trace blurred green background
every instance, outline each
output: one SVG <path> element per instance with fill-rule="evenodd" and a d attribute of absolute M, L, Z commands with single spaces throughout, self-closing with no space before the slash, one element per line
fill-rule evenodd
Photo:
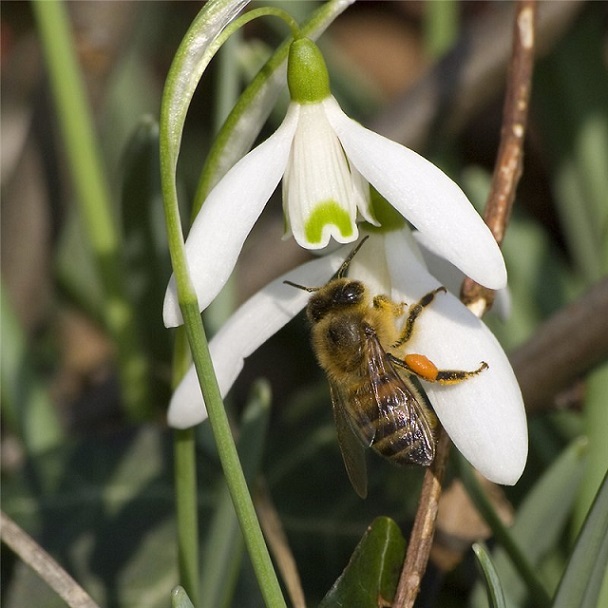
<path fill-rule="evenodd" d="M 115 257 L 105 262 L 124 287 L 131 318 L 128 330 L 133 358 L 123 358 L 112 326 L 99 251 L 91 237 L 62 136 L 31 4 L 5 1 L 1 7 L 2 173 L 1 269 L 2 273 L 2 508 L 44 546 L 103 606 L 166 606 L 177 578 L 171 436 L 164 417 L 171 390 L 172 332 L 162 327 L 161 302 L 170 272 L 160 195 L 157 122 L 164 79 L 180 40 L 201 6 L 196 2 L 72 2 L 67 5 L 96 128 L 97 146 L 113 206 L 111 218 L 119 237 Z M 576 301 L 582 320 L 607 318 L 606 295 L 594 309 L 587 294 L 606 285 L 608 265 L 608 52 L 605 2 L 540 2 L 536 69 L 523 176 L 503 249 L 509 270 L 512 307 L 509 319 L 487 318 L 520 373 L 529 371 L 529 344 L 552 317 Z M 328 62 L 334 94 L 351 116 L 430 157 L 448 171 L 482 209 L 499 143 L 505 76 L 510 49 L 512 5 L 508 2 L 357 2 L 331 26 L 319 42 Z M 339 576 L 367 526 L 379 515 L 392 516 L 407 537 L 417 502 L 422 470 L 396 470 L 375 458 L 370 459 L 370 498 L 361 502 L 349 486 L 336 441 L 326 384 L 308 346 L 307 329 L 301 315 L 252 356 L 226 401 L 242 449 L 261 454 L 257 472 L 266 501 L 271 497 L 295 556 L 308 604 L 316 606 Z M 608 467 L 607 329 L 591 344 L 579 344 L 579 368 L 556 367 L 554 387 L 530 404 L 530 454 L 526 473 L 516 488 L 492 488 L 493 507 L 507 523 L 516 522 L 513 534 L 550 595 L 555 589 L 579 528 Z M 179 167 L 181 200 L 192 200 L 206 152 L 234 99 L 286 34 L 273 20 L 255 20 L 206 73 L 188 114 Z M 262 600 L 232 518 L 218 521 L 228 502 L 209 429 L 205 423 L 197 431 L 202 558 L 228 551 L 224 571 L 201 574 L 218 595 L 204 597 L 202 606 L 261 606 Z M 469 546 L 472 539 L 491 536 L 455 482 L 453 465 L 429 572 L 422 590 L 419 606 L 486 606 Z M 292 241 L 282 241 L 283 219 L 278 196 L 251 233 L 231 284 L 204 318 L 211 335 L 235 307 L 267 282 L 306 258 Z M 62 602 L 3 546 L 1 600 L 5 606 L 62 606 Z M 494 555 L 512 606 L 532 606 L 532 601 L 505 556 Z M 267 378 L 272 396 L 270 409 L 251 397 L 257 378 Z M 300 20 L 317 6 L 311 2 L 278 2 Z M 283 117 L 284 99 L 261 134 L 267 136 Z M 577 338 L 573 332 L 560 337 L 564 348 Z M 248 424 L 253 428 L 254 446 L 246 446 Z M 537 361 L 560 350 L 559 340 Z"/>

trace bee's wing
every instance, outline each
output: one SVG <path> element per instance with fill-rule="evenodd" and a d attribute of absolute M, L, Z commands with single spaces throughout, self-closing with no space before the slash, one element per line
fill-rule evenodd
<path fill-rule="evenodd" d="M 374 442 L 376 448 L 382 442 L 388 442 L 394 455 L 394 460 L 398 462 L 419 464 L 425 466 L 430 464 L 434 457 L 435 449 L 434 429 L 437 423 L 432 407 L 418 380 L 396 369 L 379 342 L 376 335 L 368 337 L 368 369 L 373 390 L 374 398 L 379 409 L 379 415 Z"/>
<path fill-rule="evenodd" d="M 337 384 L 330 382 L 330 390 L 333 408 L 333 412 L 338 436 L 338 440 L 342 455 L 349 479 L 356 493 L 362 498 L 367 497 L 367 476 L 365 451 L 360 439 L 355 434 L 349 421 L 346 409 L 346 401 L 347 397 L 345 393 Z"/>

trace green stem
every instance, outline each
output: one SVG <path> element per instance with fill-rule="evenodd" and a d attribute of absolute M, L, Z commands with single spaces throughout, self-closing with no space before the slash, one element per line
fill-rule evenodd
<path fill-rule="evenodd" d="M 176 430 L 173 435 L 174 463 L 174 476 L 176 511 L 178 561 L 180 583 L 184 588 L 195 606 L 200 606 L 201 589 L 199 571 L 200 562 L 199 555 L 199 540 L 196 459 L 196 446 L 194 428 L 182 430 Z M 180 327 L 176 330 L 175 343 L 175 355 L 173 361 L 173 385 L 176 386 L 186 373 L 190 362 L 188 354 L 188 345 L 184 328 Z"/>
<path fill-rule="evenodd" d="M 180 583 L 184 588 L 195 607 L 200 605 L 199 564 L 199 542 L 197 509 L 195 440 L 194 429 L 174 430 L 174 456 L 175 492 L 179 498 L 176 502 L 178 545 L 178 557 L 180 576 Z"/>
<path fill-rule="evenodd" d="M 224 474 L 252 563 L 267 607 L 282 607 L 286 605 L 257 517 L 240 462 L 213 368 L 196 296 L 190 287 L 188 277 L 180 276 L 176 273 L 180 306 L 185 323 L 187 337 L 189 342 L 221 463 Z M 175 243 L 174 239 L 170 237 L 170 243 Z"/>
<path fill-rule="evenodd" d="M 160 130 L 161 176 L 169 245 L 180 307 L 211 424 L 228 487 L 250 556 L 267 606 L 286 606 L 267 550 L 245 481 L 215 378 L 195 293 L 191 284 L 184 251 L 184 240 L 179 216 L 176 183 L 176 173 L 180 144 L 187 111 L 194 91 L 209 62 L 228 37 L 248 20 L 263 13 L 251 11 L 244 18 L 231 21 L 235 13 L 248 3 L 243 0 L 210 0 L 195 19 L 181 43 L 167 77 L 161 108 Z M 354 0 L 331 0 L 320 8 L 306 26 L 317 35 Z M 260 78 L 256 80 L 256 91 L 264 90 L 264 82 L 274 74 L 286 57 L 288 45 L 283 46 L 283 56 L 276 59 L 272 67 L 267 64 Z M 226 144 L 238 121 L 232 112 L 233 120 L 227 119 L 232 128 L 224 129 L 214 145 L 215 161 L 219 160 L 221 150 Z M 231 151 L 238 158 L 250 144 L 244 145 L 242 133 L 240 139 Z M 183 361 L 181 349 L 176 348 L 176 362 Z M 249 87 L 248 103 L 257 95 Z M 254 122 L 258 131 L 264 121 L 262 117 Z M 290 24 L 292 34 L 296 34 L 297 25 L 293 20 Z M 245 140 L 251 135 L 250 124 L 246 129 Z M 208 172 L 217 176 L 219 171 Z M 272 14 L 264 9 L 264 14 Z"/>
<path fill-rule="evenodd" d="M 452 0 L 435 0 L 432 2 L 428 2 L 424 5 L 425 11 L 424 27 L 425 43 L 425 49 L 428 55 L 432 58 L 436 58 L 440 57 L 449 50 L 454 43 L 458 35 L 459 21 L 459 11 L 460 7 L 459 3 Z"/>
<path fill-rule="evenodd" d="M 213 368 L 196 295 L 189 276 L 179 212 L 175 177 L 178 151 L 172 127 L 176 118 L 172 111 L 171 101 L 174 93 L 174 80 L 178 75 L 173 71 L 182 67 L 178 65 L 169 72 L 161 109 L 160 132 L 161 174 L 164 207 L 169 246 L 179 301 L 187 335 L 226 481 L 264 600 L 269 607 L 285 607 L 285 601 L 265 543 L 241 466 Z M 178 494 L 178 502 L 183 499 Z"/>
<path fill-rule="evenodd" d="M 92 249 L 105 293 L 105 322 L 118 347 L 119 370 L 123 397 L 129 416 L 135 420 L 144 419 L 148 409 L 147 361 L 140 349 L 134 321 L 134 312 L 125 292 L 119 234 L 111 213 L 111 196 L 99 152 L 101 148 L 95 134 L 93 122 L 72 39 L 67 12 L 63 2 L 36 0 L 33 5 L 46 60 L 62 136 L 76 193 L 76 199 Z"/>

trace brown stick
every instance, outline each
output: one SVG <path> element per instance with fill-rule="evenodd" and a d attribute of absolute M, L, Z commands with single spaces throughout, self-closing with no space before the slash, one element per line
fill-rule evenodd
<path fill-rule="evenodd" d="M 534 412 L 553 406 L 556 395 L 573 384 L 577 378 L 582 377 L 595 365 L 606 358 L 608 353 L 608 278 L 605 278 L 574 302 L 557 312 L 539 328 L 531 338 L 510 356 L 511 362 L 521 388 L 527 411 Z"/>
<path fill-rule="evenodd" d="M 536 0 L 520 0 L 517 5 L 513 35 L 513 52 L 509 68 L 500 144 L 489 195 L 485 210 L 484 218 L 499 245 L 502 243 L 513 205 L 517 184 L 521 175 L 523 163 L 523 143 L 525 134 L 529 104 L 534 57 L 535 39 Z M 461 295 L 462 301 L 480 316 L 491 307 L 494 296 L 493 291 L 485 288 L 467 278 L 463 284 Z"/>
<path fill-rule="evenodd" d="M 509 220 L 517 184 L 522 172 L 523 146 L 529 101 L 534 55 L 536 8 L 536 0 L 519 0 L 516 9 L 513 36 L 513 49 L 509 68 L 500 144 L 490 192 L 486 206 L 485 219 L 499 244 L 502 240 Z M 394 602 L 394 608 L 413 608 L 429 558 L 434 531 L 442 480 L 449 454 L 450 441 L 442 428 L 439 433 L 437 454 L 434 463 L 425 473 L 417 512 Z M 481 317 L 491 304 L 494 293 L 467 279 L 463 284 L 461 299 L 474 313 Z"/>
<path fill-rule="evenodd" d="M 280 518 L 264 479 L 258 483 L 255 498 L 256 510 L 266 539 L 275 562 L 280 572 L 291 601 L 293 608 L 306 608 L 306 602 L 297 566 Z"/>
<path fill-rule="evenodd" d="M 0 535 L 4 543 L 9 547 L 49 585 L 71 608 L 100 608 L 92 599 L 61 566 L 7 515 L 0 511 Z"/>
<path fill-rule="evenodd" d="M 412 607 L 418 593 L 422 577 L 426 569 L 434 534 L 435 524 L 442 484 L 450 449 L 450 440 L 444 429 L 440 426 L 437 444 L 437 450 L 435 459 L 424 475 L 419 504 L 414 523 L 395 597 L 393 603 L 393 608 Z"/>

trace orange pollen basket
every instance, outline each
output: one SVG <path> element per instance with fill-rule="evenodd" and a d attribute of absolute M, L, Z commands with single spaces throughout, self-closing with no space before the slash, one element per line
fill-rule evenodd
<path fill-rule="evenodd" d="M 419 354 L 411 354 L 405 356 L 404 360 L 407 366 L 414 372 L 422 378 L 431 381 L 437 380 L 438 370 L 434 363 L 431 362 L 426 356 Z"/>

